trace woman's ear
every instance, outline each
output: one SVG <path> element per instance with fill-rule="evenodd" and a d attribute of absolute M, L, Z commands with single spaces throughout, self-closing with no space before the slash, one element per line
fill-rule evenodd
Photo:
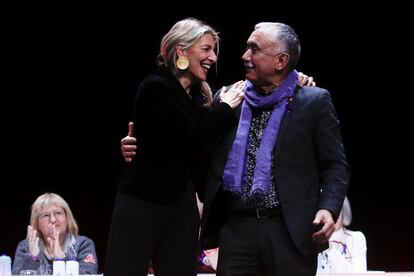
<path fill-rule="evenodd" d="M 184 56 L 185 55 L 185 51 L 182 46 L 178 45 L 176 48 L 176 53 L 178 57 Z"/>

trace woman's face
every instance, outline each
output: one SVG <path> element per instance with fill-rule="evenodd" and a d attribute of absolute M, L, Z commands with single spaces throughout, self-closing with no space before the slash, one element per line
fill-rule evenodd
<path fill-rule="evenodd" d="M 205 81 L 207 77 L 208 72 L 213 64 L 217 63 L 217 56 L 215 52 L 216 43 L 213 36 L 210 34 L 204 34 L 200 39 L 200 40 L 186 51 L 186 56 L 189 60 L 189 64 L 188 71 L 194 81 Z"/>
<path fill-rule="evenodd" d="M 58 231 L 60 236 L 65 235 L 67 230 L 67 217 L 65 212 L 63 208 L 59 206 L 55 205 L 49 205 L 51 206 L 46 206 L 41 209 L 38 219 L 38 229 L 41 233 L 44 239 L 47 239 L 47 237 L 53 237 L 53 227 Z"/>

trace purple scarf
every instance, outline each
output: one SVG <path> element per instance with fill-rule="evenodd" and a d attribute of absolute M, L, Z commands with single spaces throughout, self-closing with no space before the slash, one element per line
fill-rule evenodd
<path fill-rule="evenodd" d="M 249 134 L 252 117 L 252 109 L 262 109 L 273 106 L 273 111 L 264 132 L 260 146 L 258 150 L 256 164 L 253 176 L 251 194 L 267 195 L 270 191 L 271 179 L 271 170 L 272 152 L 275 147 L 281 121 L 289 101 L 288 100 L 293 94 L 298 82 L 298 73 L 294 70 L 288 74 L 287 79 L 279 86 L 272 91 L 270 95 L 264 96 L 255 91 L 253 84 L 246 79 L 245 100 L 243 103 L 238 127 L 236 136 L 224 170 L 223 179 L 223 189 L 240 195 L 242 183 L 246 183 L 247 179 L 246 166 L 246 154 Z"/>

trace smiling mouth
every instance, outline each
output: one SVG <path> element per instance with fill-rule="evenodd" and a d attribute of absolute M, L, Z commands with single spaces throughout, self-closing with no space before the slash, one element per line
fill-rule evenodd
<path fill-rule="evenodd" d="M 201 64 L 201 66 L 204 70 L 209 71 L 211 67 L 211 65 L 209 64 Z"/>
<path fill-rule="evenodd" d="M 244 62 L 244 66 L 246 70 L 255 69 L 255 66 L 252 64 L 248 62 Z"/>

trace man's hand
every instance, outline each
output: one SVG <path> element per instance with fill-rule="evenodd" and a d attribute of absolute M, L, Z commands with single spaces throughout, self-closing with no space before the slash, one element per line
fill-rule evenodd
<path fill-rule="evenodd" d="M 134 136 L 134 124 L 133 122 L 129 122 L 128 129 L 128 135 L 122 139 L 121 140 L 121 151 L 125 161 L 129 163 L 130 162 L 132 162 L 136 153 L 137 148 L 136 143 L 136 139 Z"/>
<path fill-rule="evenodd" d="M 322 244 L 328 242 L 332 234 L 334 233 L 335 229 L 335 224 L 332 215 L 329 210 L 324 209 L 320 209 L 317 213 L 313 222 L 314 225 L 322 225 L 323 227 L 318 231 L 312 234 L 312 237 L 314 241 L 318 244 Z"/>

